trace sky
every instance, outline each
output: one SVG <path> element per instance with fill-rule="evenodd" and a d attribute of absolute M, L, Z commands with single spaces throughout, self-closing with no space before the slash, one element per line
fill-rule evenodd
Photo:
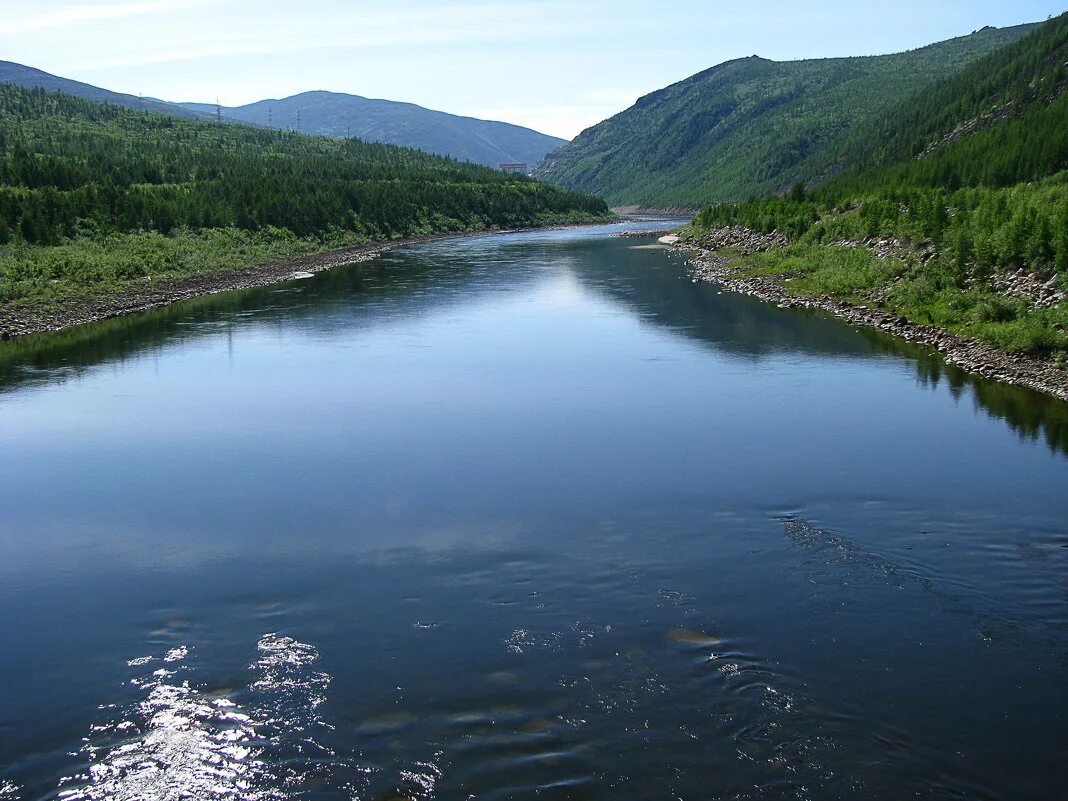
<path fill-rule="evenodd" d="M 117 91 L 176 101 L 216 102 L 233 105 L 320 89 L 411 102 L 448 112 L 515 123 L 565 138 L 632 105 L 638 97 L 729 59 L 755 54 L 777 60 L 886 53 L 910 49 L 993 25 L 998 27 L 1039 20 L 1068 10 L 1068 0 L 898 0 L 892 3 L 857 1 L 688 0 L 631 2 L 627 0 L 477 0 L 365 2 L 361 0 L 0 0 L 0 58 Z"/>

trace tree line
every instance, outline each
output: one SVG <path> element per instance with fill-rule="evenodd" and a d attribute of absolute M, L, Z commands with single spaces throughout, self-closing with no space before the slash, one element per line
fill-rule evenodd
<path fill-rule="evenodd" d="M 1053 269 L 1068 273 L 1068 13 L 1037 27 L 1030 35 L 983 58 L 947 83 L 933 86 L 855 132 L 849 146 L 855 166 L 809 189 L 800 182 L 786 195 L 707 207 L 696 216 L 694 226 L 701 229 L 738 224 L 762 231 L 780 230 L 793 238 L 817 242 L 887 236 L 931 243 L 963 273 L 968 270 L 979 273 L 1028 267 L 1040 272 Z"/>
<path fill-rule="evenodd" d="M 179 119 L 11 85 L 0 85 L 0 243 L 15 240 L 50 246 L 67 239 L 128 232 L 235 227 L 253 231 L 268 227 L 285 228 L 304 238 L 341 229 L 369 239 L 393 238 L 427 230 L 451 230 L 528 225 L 549 219 L 605 215 L 608 210 L 603 200 L 516 175 L 392 145 L 308 136 L 282 131 Z"/>

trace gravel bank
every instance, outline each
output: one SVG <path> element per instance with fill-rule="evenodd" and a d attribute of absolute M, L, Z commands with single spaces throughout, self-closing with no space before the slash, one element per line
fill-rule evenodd
<path fill-rule="evenodd" d="M 693 280 L 711 281 L 730 289 L 776 304 L 781 308 L 803 308 L 823 310 L 855 324 L 870 326 L 938 350 L 947 362 L 979 375 L 1007 383 L 1024 386 L 1068 401 L 1068 371 L 1059 368 L 1050 360 L 1019 354 L 1008 354 L 986 343 L 971 339 L 928 325 L 918 324 L 896 314 L 827 297 L 801 297 L 790 294 L 777 276 L 742 276 L 728 266 L 726 260 L 715 251 L 686 244 L 674 246 L 692 253 Z M 774 243 L 760 243 L 759 249 L 774 247 Z"/>
<path fill-rule="evenodd" d="M 389 250 L 400 246 L 482 234 L 509 233 L 530 229 L 511 229 L 428 236 L 358 246 L 338 251 L 303 256 L 226 272 L 204 274 L 173 280 L 161 280 L 128 285 L 120 292 L 110 295 L 73 299 L 46 306 L 0 306 L 0 340 L 60 329 L 165 306 L 175 302 L 195 297 L 262 286 L 295 279 L 307 278 L 318 272 L 340 266 L 368 261 Z M 613 220 L 572 225 L 548 226 L 544 230 L 549 230 L 610 224 Z"/>

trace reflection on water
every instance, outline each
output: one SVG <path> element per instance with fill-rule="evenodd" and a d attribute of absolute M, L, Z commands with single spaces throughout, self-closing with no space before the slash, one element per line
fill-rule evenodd
<path fill-rule="evenodd" d="M 489 294 L 530 284 L 532 275 L 515 271 L 472 271 L 468 251 L 458 247 L 458 255 L 428 264 L 391 253 L 378 260 L 320 274 L 308 281 L 193 299 L 161 309 L 0 344 L 0 394 L 31 382 L 64 381 L 91 367 L 147 355 L 200 337 L 232 336 L 233 326 L 254 322 L 283 329 L 302 319 L 315 318 L 318 334 L 329 338 L 331 327 L 348 331 L 354 325 L 373 326 L 398 315 L 424 312 L 477 294 Z M 588 290 L 601 293 L 631 307 L 648 323 L 669 328 L 726 354 L 756 361 L 782 351 L 811 355 L 868 358 L 875 354 L 907 358 L 923 385 L 935 387 L 944 380 L 956 398 L 967 394 L 979 409 L 1004 422 L 1023 437 L 1043 441 L 1052 450 L 1068 454 L 1068 404 L 1031 390 L 985 379 L 946 363 L 938 353 L 873 329 L 856 329 L 811 310 L 780 310 L 773 305 L 683 280 L 683 260 L 678 256 L 651 263 L 647 254 L 607 244 L 611 259 L 567 259 L 567 266 Z M 574 247 L 554 245 L 556 261 L 577 247 L 588 253 L 589 242 Z M 510 246 L 493 237 L 494 249 L 506 249 Z"/>
<path fill-rule="evenodd" d="M 315 648 L 290 638 L 267 633 L 257 645 L 261 656 L 251 665 L 256 677 L 251 684 L 251 709 L 232 702 L 225 690 L 206 692 L 190 685 L 187 646 L 172 649 L 159 659 L 149 656 L 130 659 L 128 666 L 151 671 L 130 678 L 128 682 L 142 698 L 130 706 L 107 704 L 100 709 L 115 717 L 93 725 L 81 748 L 88 770 L 62 780 L 59 797 L 78 801 L 154 799 L 160 801 L 227 799 L 259 801 L 292 797 L 286 788 L 303 788 L 307 780 L 305 773 L 317 758 L 335 758 L 316 742 L 317 730 L 326 726 L 316 713 L 331 677 L 311 669 L 319 657 Z M 299 744 L 300 763 L 282 761 L 279 755 Z"/>
<path fill-rule="evenodd" d="M 910 798 L 1046 799 L 1064 796 L 1068 742 L 1068 549 L 1064 404 L 966 376 L 921 349 L 811 313 L 783 310 L 688 280 L 680 258 L 609 236 L 608 229 L 486 237 L 402 249 L 378 261 L 286 285 L 192 301 L 156 312 L 0 346 L 0 744 L 0 799 L 321 799 Z"/>
<path fill-rule="evenodd" d="M 945 382 L 954 397 L 962 398 L 970 388 L 970 396 L 977 410 L 981 410 L 993 418 L 1003 421 L 1022 437 L 1034 441 L 1043 441 L 1051 451 L 1068 454 L 1068 404 L 1050 396 L 1034 392 L 1021 387 L 976 378 L 953 365 L 948 365 L 939 355 L 917 346 L 903 347 L 894 339 L 885 352 L 902 353 L 914 360 L 918 376 L 924 385 L 936 389 L 941 381 Z"/>

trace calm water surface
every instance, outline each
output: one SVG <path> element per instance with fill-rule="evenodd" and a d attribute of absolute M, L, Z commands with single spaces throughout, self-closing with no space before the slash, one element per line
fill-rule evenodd
<path fill-rule="evenodd" d="M 619 227 L 476 238 L 403 248 L 376 261 L 280 286 L 210 298 L 58 335 L 0 344 L 0 799 L 508 799 L 902 798 L 1055 799 L 1068 797 L 1068 412 L 1065 404 L 964 376 L 921 349 L 811 313 L 784 310 L 689 281 L 680 257 L 614 236 Z"/>

